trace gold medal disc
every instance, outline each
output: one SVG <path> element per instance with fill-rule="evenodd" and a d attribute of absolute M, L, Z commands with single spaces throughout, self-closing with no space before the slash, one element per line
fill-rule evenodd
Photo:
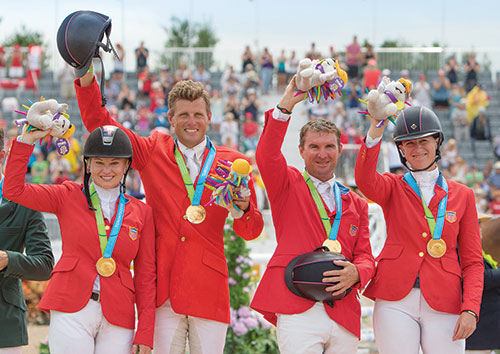
<path fill-rule="evenodd" d="M 322 245 L 328 248 L 330 252 L 341 253 L 341 249 L 342 249 L 340 242 L 337 240 L 326 239 Z"/>
<path fill-rule="evenodd" d="M 203 222 L 205 220 L 206 216 L 206 211 L 204 207 L 200 205 L 191 205 L 186 209 L 186 213 L 187 219 L 188 221 L 194 224 L 198 224 Z"/>
<path fill-rule="evenodd" d="M 100 275 L 104 277 L 108 277 L 112 275 L 115 271 L 116 269 L 116 265 L 115 261 L 111 258 L 106 258 L 102 257 L 97 261 L 96 266 L 97 270 Z"/>
<path fill-rule="evenodd" d="M 427 244 L 427 248 L 428 252 L 431 256 L 435 258 L 439 258 L 443 256 L 445 254 L 447 247 L 445 242 L 441 239 L 431 239 Z"/>

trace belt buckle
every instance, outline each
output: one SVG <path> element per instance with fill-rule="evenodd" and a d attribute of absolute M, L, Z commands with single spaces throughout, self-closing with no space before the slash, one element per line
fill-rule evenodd
<path fill-rule="evenodd" d="M 93 292 L 91 296 L 91 299 L 97 302 L 101 302 L 100 295 L 100 293 L 97 293 Z"/>

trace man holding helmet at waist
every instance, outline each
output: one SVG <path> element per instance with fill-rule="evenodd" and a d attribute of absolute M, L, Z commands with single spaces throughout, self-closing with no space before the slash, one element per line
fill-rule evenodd
<path fill-rule="evenodd" d="M 281 353 L 356 353 L 360 329 L 361 311 L 357 292 L 364 287 L 374 274 L 375 267 L 369 240 L 368 203 L 335 180 L 334 170 L 342 150 L 340 131 L 333 123 L 321 119 L 309 122 L 301 129 L 299 151 L 305 163 L 305 170 L 301 172 L 294 167 L 288 166 L 280 150 L 288 125 L 292 109 L 303 97 L 295 97 L 297 79 L 293 76 L 277 108 L 266 112 L 265 125 L 256 153 L 256 159 L 270 199 L 278 245 L 257 290 L 251 306 L 277 327 L 278 342 Z M 301 255 L 315 250 L 324 244 L 331 251 L 340 253 L 346 258 L 330 262 L 330 269 L 336 269 L 323 272 L 318 266 L 333 253 L 320 251 L 313 254 Z M 312 279 L 297 280 L 298 263 L 306 268 Z M 318 286 L 324 286 L 324 292 L 332 297 L 328 300 L 318 292 Z"/>

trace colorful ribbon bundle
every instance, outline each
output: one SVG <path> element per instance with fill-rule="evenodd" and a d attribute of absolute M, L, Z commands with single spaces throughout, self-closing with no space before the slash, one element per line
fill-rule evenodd
<path fill-rule="evenodd" d="M 238 211 L 242 211 L 232 202 L 235 196 L 239 198 L 244 197 L 249 195 L 248 183 L 251 166 L 245 159 L 237 159 L 233 162 L 226 160 L 219 160 L 215 169 L 215 173 L 208 175 L 206 179 L 205 186 L 213 191 L 211 199 L 205 206 L 206 207 L 215 203 L 216 204 L 229 209 L 233 208 Z"/>

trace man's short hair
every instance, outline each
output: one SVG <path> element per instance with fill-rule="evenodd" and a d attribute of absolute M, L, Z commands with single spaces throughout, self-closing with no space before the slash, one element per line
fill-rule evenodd
<path fill-rule="evenodd" d="M 341 132 L 339 128 L 333 123 L 325 119 L 316 119 L 310 121 L 304 125 L 301 129 L 300 134 L 300 147 L 304 148 L 306 134 L 310 131 L 316 132 L 331 133 L 335 134 L 337 137 L 337 144 L 340 149 L 340 142 Z"/>
<path fill-rule="evenodd" d="M 174 107 L 177 101 L 181 99 L 188 100 L 192 102 L 202 97 L 205 102 L 208 115 L 211 111 L 210 102 L 210 98 L 208 93 L 205 89 L 202 83 L 190 80 L 184 80 L 177 83 L 170 92 L 168 96 L 168 107 L 170 115 L 174 115 Z"/>
<path fill-rule="evenodd" d="M 3 128 L 0 128 L 0 150 L 1 152 L 4 148 L 4 134 L 5 136 Z"/>

